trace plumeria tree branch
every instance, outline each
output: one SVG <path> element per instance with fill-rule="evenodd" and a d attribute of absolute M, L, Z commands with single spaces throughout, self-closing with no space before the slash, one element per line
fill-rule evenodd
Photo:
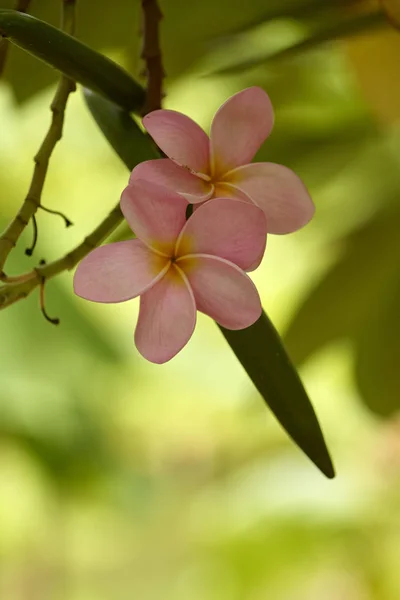
<path fill-rule="evenodd" d="M 9 46 L 9 41 L 5 38 L 0 40 L 0 78 L 2 74 L 3 74 L 8 54 Z M 28 11 L 31 0 L 17 0 L 16 5 L 14 9 L 20 12 L 25 13 Z"/>
<path fill-rule="evenodd" d="M 147 79 L 147 87 L 146 100 L 142 112 L 143 115 L 160 108 L 163 95 L 163 81 L 165 74 L 163 66 L 159 37 L 159 25 L 163 15 L 159 6 L 157 0 L 141 0 L 142 10 L 142 28 L 143 40 L 141 52 L 141 57 L 145 62 L 145 71 Z"/>
<path fill-rule="evenodd" d="M 61 258 L 49 264 L 41 265 L 30 272 L 16 277 L 4 278 L 4 274 L 0 273 L 0 277 L 3 276 L 4 285 L 0 287 L 0 309 L 6 308 L 21 299 L 25 298 L 35 289 L 39 286 L 43 286 L 44 282 L 65 271 L 73 269 L 90 251 L 96 247 L 109 236 L 122 221 L 123 217 L 118 202 L 118 204 L 110 213 L 96 228 L 92 233 L 88 236 L 73 250 Z"/>
<path fill-rule="evenodd" d="M 64 121 L 65 109 L 70 93 L 75 90 L 75 83 L 66 77 L 62 76 L 51 104 L 52 120 L 48 131 L 37 154 L 34 158 L 35 166 L 30 186 L 26 197 L 18 213 L 0 237 L 0 271 L 3 271 L 4 265 L 10 252 L 16 244 L 20 236 L 41 205 L 41 197 L 47 173 L 50 158 L 57 143 L 61 139 Z M 70 34 L 74 33 L 75 25 L 75 0 L 63 0 L 62 23 L 63 30 Z"/>
<path fill-rule="evenodd" d="M 44 308 L 44 286 L 47 281 L 65 271 L 71 270 L 93 249 L 101 244 L 117 227 L 124 219 L 118 203 L 109 214 L 81 244 L 58 260 L 47 264 L 41 264 L 31 271 L 18 276 L 10 277 L 4 273 L 3 268 L 6 258 L 25 227 L 28 219 L 35 215 L 36 211 L 40 206 L 40 193 L 34 196 L 28 195 L 19 213 L 0 239 L 0 281 L 4 283 L 0 287 L 0 309 L 5 308 L 26 297 L 38 287 L 40 291 L 40 300 L 42 312 L 50 322 L 55 323 L 59 320 L 49 318 Z M 50 156 L 58 140 L 61 136 L 65 106 L 71 89 L 65 85 L 71 81 L 63 77 L 52 105 L 53 112 L 53 119 L 52 124 L 41 149 L 45 146 L 45 168 L 38 171 L 43 176 L 39 182 L 42 189 Z M 150 11 L 146 5 L 145 33 L 144 55 L 154 57 L 154 48 L 158 48 L 158 23 L 162 15 L 157 6 L 150 0 Z M 163 74 L 160 53 L 156 60 L 159 66 L 153 70 L 154 60 L 147 64 L 149 77 L 152 81 L 152 92 L 147 95 L 152 100 L 146 106 L 159 106 L 161 102 L 161 90 Z M 64 16 L 73 14 L 68 9 L 74 8 L 75 0 L 64 0 Z M 142 159 L 152 157 L 149 149 L 145 153 Z M 71 33 L 71 28 L 66 29 L 67 22 L 64 18 L 64 28 Z M 132 137 L 136 131 L 128 128 Z M 73 20 L 69 25 L 73 30 Z"/>

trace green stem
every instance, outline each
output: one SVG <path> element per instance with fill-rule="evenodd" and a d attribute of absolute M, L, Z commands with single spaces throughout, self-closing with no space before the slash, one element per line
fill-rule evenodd
<path fill-rule="evenodd" d="M 34 158 L 35 167 L 28 193 L 18 213 L 0 237 L 0 270 L 2 270 L 10 252 L 15 246 L 22 233 L 40 206 L 42 193 L 48 169 L 50 159 L 57 142 L 61 139 L 62 135 L 66 105 L 70 94 L 75 90 L 75 83 L 66 77 L 62 76 L 51 105 L 52 119 L 49 129 L 38 152 Z M 73 33 L 75 26 L 75 1 L 63 0 L 62 26 L 65 31 Z"/>
<path fill-rule="evenodd" d="M 16 278 L 8 278 L 5 280 L 10 282 L 0 287 L 0 309 L 4 309 L 27 296 L 37 287 L 46 281 L 65 271 L 73 269 L 90 251 L 96 247 L 110 235 L 123 220 L 123 215 L 118 204 L 90 235 L 86 237 L 80 245 L 63 257 L 51 263 L 39 266 L 30 273 Z"/>

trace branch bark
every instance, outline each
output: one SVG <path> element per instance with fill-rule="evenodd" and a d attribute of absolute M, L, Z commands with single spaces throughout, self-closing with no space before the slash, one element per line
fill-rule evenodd
<path fill-rule="evenodd" d="M 123 216 L 118 202 L 118 204 L 91 234 L 85 238 L 81 244 L 61 258 L 51 263 L 39 266 L 31 272 L 12 278 L 6 278 L 7 283 L 0 287 L 0 309 L 3 309 L 26 297 L 35 289 L 46 281 L 65 271 L 71 270 L 92 250 L 107 238 L 123 220 Z M 0 277 L 4 278 L 4 274 L 0 272 Z"/>
<path fill-rule="evenodd" d="M 66 105 L 70 94 L 75 90 L 75 83 L 63 76 L 60 81 L 50 108 L 52 113 L 52 120 L 48 131 L 37 154 L 34 158 L 35 166 L 28 193 L 18 213 L 0 237 L 0 271 L 2 271 L 8 256 L 25 228 L 40 206 L 42 193 L 50 159 L 57 142 L 61 139 L 62 135 Z M 75 0 L 63 0 L 62 29 L 68 33 L 73 34 L 75 26 Z"/>
<path fill-rule="evenodd" d="M 38 153 L 40 163 L 35 166 L 34 178 L 38 169 L 38 193 L 32 194 L 31 189 L 20 211 L 5 233 L 0 238 L 0 279 L 3 283 L 0 287 L 0 309 L 4 309 L 27 296 L 39 286 L 42 290 L 46 281 L 65 271 L 72 270 L 89 252 L 100 244 L 114 231 L 124 218 L 118 203 L 110 213 L 83 242 L 73 250 L 54 262 L 39 266 L 30 272 L 14 277 L 7 277 L 3 271 L 4 262 L 25 227 L 27 220 L 33 216 L 40 205 L 40 196 L 44 181 L 50 156 L 57 141 L 61 137 L 64 113 L 66 102 L 71 89 L 66 86 L 72 83 L 64 77 L 60 83 L 52 108 L 56 107 L 50 129 L 41 148 L 43 156 Z M 157 0 L 142 0 L 144 24 L 144 38 L 142 56 L 146 61 L 148 78 L 147 100 L 145 107 L 146 112 L 157 109 L 161 106 L 162 91 L 162 84 L 164 73 L 158 39 L 158 27 L 162 14 L 157 4 Z M 64 13 L 68 6 L 74 5 L 75 0 L 64 0 Z"/>
<path fill-rule="evenodd" d="M 147 79 L 147 85 L 146 100 L 142 112 L 142 116 L 161 107 L 163 95 L 163 81 L 165 74 L 162 61 L 162 57 L 159 39 L 159 25 L 163 15 L 159 6 L 157 0 L 141 0 L 142 10 L 142 28 L 143 40 L 141 52 L 141 57 L 145 62 L 146 67 L 145 71 Z"/>

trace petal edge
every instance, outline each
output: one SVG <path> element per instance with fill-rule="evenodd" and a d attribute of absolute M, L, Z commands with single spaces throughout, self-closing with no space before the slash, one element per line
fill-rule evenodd
<path fill-rule="evenodd" d="M 104 245 L 92 251 L 79 263 L 74 276 L 74 290 L 77 295 L 87 300 L 103 303 L 117 303 L 126 301 L 136 297 L 152 287 L 162 276 L 167 267 L 168 263 L 165 259 L 153 253 L 139 240 L 135 239 Z"/>
<path fill-rule="evenodd" d="M 171 268 L 163 278 L 147 292 L 141 296 L 139 317 L 135 332 L 135 343 L 138 350 L 143 357 L 156 364 L 161 364 L 170 360 L 186 345 L 193 333 L 196 322 L 196 306 L 192 290 L 185 277 L 175 268 Z"/>
<path fill-rule="evenodd" d="M 234 170 L 228 175 L 230 183 L 248 195 L 253 201 L 258 206 L 263 210 L 267 219 L 267 229 L 269 233 L 278 234 L 284 234 L 293 232 L 305 226 L 314 215 L 315 207 L 306 187 L 299 177 L 290 169 L 282 165 L 267 162 L 263 163 L 253 163 Z"/>
<path fill-rule="evenodd" d="M 268 95 L 262 88 L 254 86 L 241 91 L 231 97 L 219 108 L 212 121 L 210 137 L 212 174 L 218 177 L 237 167 L 251 162 L 255 154 L 272 130 L 274 122 L 273 107 Z"/>
<path fill-rule="evenodd" d="M 160 109 L 150 113 L 143 118 L 143 125 L 159 147 L 169 158 L 183 167 L 188 167 L 191 171 L 208 174 L 209 169 L 209 140 L 207 135 L 199 125 L 189 117 L 177 111 L 172 110 Z"/>
<path fill-rule="evenodd" d="M 262 312 L 261 304 L 258 292 L 254 284 L 247 274 L 234 264 L 224 259 L 212 256 L 201 254 L 186 257 L 178 263 L 186 275 L 192 289 L 196 302 L 197 309 L 211 317 L 218 323 L 227 329 L 235 330 L 247 328 L 259 318 Z"/>
<path fill-rule="evenodd" d="M 207 254 L 223 258 L 235 264 L 245 271 L 254 270 L 260 263 L 264 254 L 266 242 L 267 229 L 265 216 L 262 210 L 254 204 L 228 198 L 216 198 L 204 204 L 195 211 L 187 221 L 181 232 L 176 244 L 175 255 L 183 256 L 189 254 Z"/>

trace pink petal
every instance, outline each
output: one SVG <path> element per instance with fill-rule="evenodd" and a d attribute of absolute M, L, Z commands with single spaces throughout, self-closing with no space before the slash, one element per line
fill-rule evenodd
<path fill-rule="evenodd" d="M 234 199 L 239 200 L 253 204 L 253 200 L 243 191 L 242 191 L 235 186 L 227 182 L 217 182 L 214 187 L 214 197 L 216 198 L 220 197 L 221 198 L 230 198 Z"/>
<path fill-rule="evenodd" d="M 123 302 L 139 295 L 154 285 L 163 274 L 168 267 L 170 261 L 150 251 L 140 240 L 134 239 L 105 245 L 95 249 L 82 260 L 78 266 L 74 276 L 74 290 L 77 295 L 94 302 L 111 303 Z"/>
<path fill-rule="evenodd" d="M 139 163 L 131 173 L 130 182 L 140 179 L 150 181 L 163 186 L 184 196 L 187 201 L 191 203 L 203 202 L 211 197 L 213 193 L 213 187 L 211 183 L 207 182 L 193 174 L 186 169 L 178 165 L 169 159 L 156 159 Z"/>
<path fill-rule="evenodd" d="M 196 306 L 192 291 L 185 277 L 181 275 L 178 269 L 172 267 L 164 277 L 150 290 L 141 296 L 139 318 L 135 333 L 135 343 L 140 353 L 149 361 L 160 364 L 172 359 L 188 342 L 194 330 L 196 322 Z"/>
<path fill-rule="evenodd" d="M 258 87 L 251 87 L 236 94 L 227 100 L 216 113 L 211 126 L 211 162 L 213 175 L 218 177 L 237 167 L 248 163 L 253 159 L 255 154 L 272 130 L 274 119 L 272 104 L 266 92 Z"/>
<path fill-rule="evenodd" d="M 229 182 L 239 190 L 246 193 L 264 212 L 267 218 L 267 229 L 269 233 L 282 234 L 288 233 L 298 230 L 309 222 L 315 211 L 315 207 L 305 186 L 299 177 L 291 170 L 284 166 L 272 163 L 254 163 L 239 168 L 228 174 Z"/>
<path fill-rule="evenodd" d="M 143 125 L 159 147 L 168 157 L 180 165 L 196 172 L 208 174 L 209 168 L 209 140 L 206 134 L 197 123 L 187 116 L 176 111 L 162 109 L 151 112 L 143 118 Z"/>
<path fill-rule="evenodd" d="M 250 326 L 260 317 L 262 309 L 257 289 L 249 277 L 238 267 L 234 264 L 221 258 L 204 255 L 196 255 L 186 258 L 178 259 L 177 264 L 184 272 L 188 279 L 193 291 L 196 302 L 197 309 L 211 317 L 221 325 L 228 329 L 242 329 Z"/>
<path fill-rule="evenodd" d="M 229 260 L 244 270 L 255 269 L 261 261 L 264 254 L 266 242 L 266 220 L 262 210 L 251 203 L 225 198 L 217 198 L 202 205 L 187 221 L 178 239 L 175 252 L 175 256 L 191 254 L 207 254 L 217 256 Z"/>
<path fill-rule="evenodd" d="M 121 196 L 121 209 L 131 228 L 139 239 L 156 251 L 171 256 L 174 249 L 176 240 L 186 221 L 186 211 L 188 204 L 186 200 L 177 193 L 151 182 L 143 180 L 135 180 L 126 187 Z"/>

